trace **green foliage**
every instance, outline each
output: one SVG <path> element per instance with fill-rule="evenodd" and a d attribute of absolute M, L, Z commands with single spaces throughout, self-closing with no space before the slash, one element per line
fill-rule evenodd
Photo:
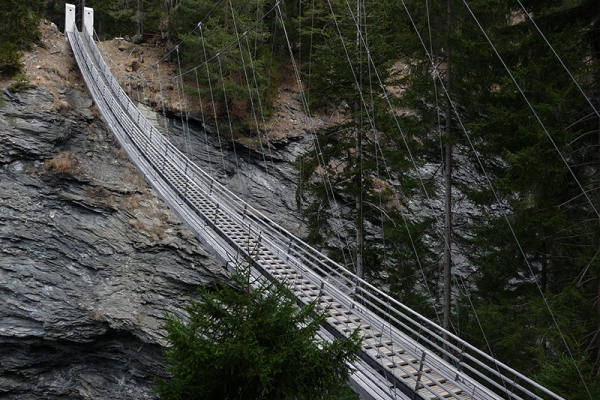
<path fill-rule="evenodd" d="M 435 313 L 433 309 L 433 302 L 435 297 L 438 267 L 435 262 L 436 255 L 429 246 L 425 245 L 425 238 L 429 233 L 432 221 L 426 220 L 409 223 L 408 221 L 401 223 L 403 217 L 396 210 L 389 215 L 397 223 L 388 225 L 383 234 L 388 245 L 386 249 L 388 260 L 394 261 L 386 268 L 385 275 L 380 280 L 384 278 L 391 294 L 404 304 L 423 315 L 435 320 Z"/>
<path fill-rule="evenodd" d="M 15 45 L 17 49 L 23 49 L 28 47 L 30 43 L 37 39 L 39 35 L 38 25 L 42 8 L 42 2 L 39 0 L 3 0 L 0 4 L 0 15 L 2 15 L 0 22 L 0 42 L 9 42 Z"/>
<path fill-rule="evenodd" d="M 596 257 L 599 237 L 597 220 L 588 218 L 592 207 L 581 195 L 581 188 L 575 182 L 575 178 L 586 187 L 598 187 L 598 178 L 583 166 L 597 162 L 597 156 L 591 156 L 583 133 L 597 129 L 597 120 L 592 126 L 579 122 L 588 105 L 554 57 L 535 39 L 537 35 L 527 23 L 504 28 L 505 39 L 496 39 L 505 59 L 510 61 L 515 77 L 544 125 L 540 126 L 510 80 L 498 79 L 499 90 L 489 91 L 479 101 L 479 107 L 490 119 L 470 125 L 474 134 L 486 138 L 481 153 L 500 155 L 506 163 L 492 167 L 497 177 L 495 184 L 499 194 L 511 207 L 510 223 L 519 242 L 518 247 L 504 219 L 491 219 L 480 225 L 472 254 L 479 269 L 478 289 L 482 298 L 488 299 L 482 307 L 491 307 L 490 300 L 495 297 L 506 301 L 508 296 L 529 308 L 525 315 L 539 315 L 536 327 L 552 325 L 548 312 L 535 314 L 531 308 L 541 294 L 530 289 L 531 280 L 535 280 L 546 297 L 553 299 L 568 297 L 575 299 L 569 307 L 560 307 L 559 303 L 550 301 L 551 308 L 559 323 L 574 341 L 567 339 L 570 348 L 586 343 L 595 346 L 590 340 L 598 326 L 598 315 L 594 316 L 592 305 L 599 278 Z M 539 23 L 578 80 L 584 82 L 594 65 L 584 62 L 588 49 L 581 34 L 587 22 L 564 24 L 565 6 L 555 8 L 550 5 L 546 7 L 539 6 Z M 537 351 L 537 358 L 513 358 L 507 346 L 493 348 L 502 359 L 513 360 L 552 359 L 552 352 L 565 348 L 561 339 L 548 337 L 549 332 L 537 328 L 531 336 L 519 340 L 523 349 L 531 349 L 530 355 Z M 545 337 L 548 348 L 541 352 L 535 350 L 541 337 Z M 570 172 L 554 146 L 563 154 L 569 154 L 567 161 L 573 167 Z M 582 275 L 584 284 L 574 288 L 569 285 Z M 509 43 L 518 35 L 521 44 L 517 50 Z M 511 314 L 504 314 L 498 322 L 501 326 Z M 524 362 L 523 369 L 533 368 L 532 363 Z M 572 316 L 572 323 L 565 323 Z"/>
<path fill-rule="evenodd" d="M 175 55 L 180 58 L 182 70 L 191 72 L 184 76 L 186 86 L 195 89 L 200 88 L 199 97 L 208 115 L 226 122 L 227 129 L 226 136 L 230 137 L 229 124 L 233 125 L 236 134 L 244 124 L 251 121 L 255 131 L 257 126 L 270 117 L 279 81 L 276 62 L 269 45 L 269 34 L 263 22 L 256 22 L 257 13 L 261 13 L 265 4 L 260 0 L 241 2 L 224 1 L 216 9 L 213 1 L 203 0 L 183 0 L 173 10 L 170 21 L 169 31 L 172 38 L 185 39 Z M 197 29 L 192 36 L 187 34 L 200 24 L 201 29 Z M 246 31 L 246 35 L 238 39 Z"/>
<path fill-rule="evenodd" d="M 9 90 L 13 91 L 11 92 L 16 92 L 28 89 L 32 87 L 32 86 L 29 79 L 25 74 L 21 73 L 19 73 L 13 77 L 13 83 L 9 86 Z"/>
<path fill-rule="evenodd" d="M 101 38 L 109 38 L 117 36 L 133 36 L 137 34 L 141 35 L 143 40 L 158 37 L 162 39 L 162 34 L 167 28 L 169 7 L 172 2 L 163 0 L 86 0 L 84 6 L 94 8 L 94 29 Z M 77 8 L 77 17 L 80 18 L 80 7 L 83 2 L 75 2 L 68 0 L 44 0 L 45 7 L 44 14 L 46 18 L 55 22 L 62 31 L 64 26 L 65 3 L 74 3 Z M 77 20 L 77 24 L 81 29 L 81 21 Z"/>
<path fill-rule="evenodd" d="M 561 355 L 556 363 L 552 363 L 548 362 L 543 365 L 540 371 L 535 377 L 536 381 L 567 400 L 574 400 L 591 398 L 594 399 L 600 398 L 600 376 L 597 370 L 587 358 L 576 361 L 565 355 Z M 586 386 L 581 384 L 582 376 Z"/>
<path fill-rule="evenodd" d="M 21 65 L 20 60 L 22 55 L 18 51 L 16 45 L 10 42 L 0 42 L 0 75 L 11 75 L 17 72 L 21 69 Z"/>
<path fill-rule="evenodd" d="M 476 289 L 469 297 L 458 300 L 456 322 L 461 334 L 520 371 L 537 371 L 542 366 L 561 364 L 556 355 L 566 352 L 565 341 L 578 359 L 590 358 L 597 369 L 599 342 L 594 338 L 600 325 L 600 315 L 593 305 L 600 279 L 597 254 L 600 237 L 596 212 L 600 203 L 598 164 L 598 118 L 535 27 L 512 1 L 482 0 L 468 2 L 517 84 L 517 87 L 462 1 L 430 1 L 407 0 L 406 5 L 413 18 L 403 26 L 400 43 L 410 72 L 401 79 L 407 90 L 401 99 L 403 106 L 415 110 L 415 115 L 405 119 L 426 147 L 439 138 L 438 113 L 444 102 L 440 81 L 445 81 L 449 65 L 452 72 L 450 94 L 456 110 L 449 115 L 440 114 L 442 127 L 446 118 L 453 118 L 453 143 L 470 148 L 473 143 L 488 173 L 494 192 L 488 187 L 464 191 L 485 213 L 476 219 L 469 239 L 460 243 L 475 270 L 473 277 Z M 523 1 L 523 3 L 571 73 L 593 100 L 599 96 L 598 22 L 600 15 L 600 3 L 587 0 Z M 581 379 L 570 377 L 564 365 L 553 372 L 566 374 L 561 381 L 573 381 L 572 386 L 580 385 Z M 505 206 L 506 217 L 497 212 L 484 214 L 499 202 Z M 419 32 L 433 60 L 427 57 L 414 32 Z M 417 156 L 439 160 L 434 153 L 418 152 Z M 448 3 L 452 5 L 452 17 L 449 26 L 446 11 Z M 593 203 L 588 201 L 576 179 Z M 556 324 L 567 337 L 561 337 Z M 435 85 L 432 76 L 440 76 Z"/>
<path fill-rule="evenodd" d="M 0 20 L 0 75 L 10 76 L 21 70 L 21 66 L 20 61 L 21 55 L 19 51 L 28 47 L 34 41 L 38 38 L 39 34 L 38 25 L 42 8 L 42 2 L 39 0 L 3 0 L 0 4 L 0 14 L 2 17 Z"/>
<path fill-rule="evenodd" d="M 253 27 L 256 18 L 271 2 L 222 2 L 213 10 L 214 2 L 206 0 L 182 0 L 171 15 L 170 38 L 182 38 L 202 20 L 202 31 L 189 38 L 179 51 L 184 69 L 201 66 L 186 77 L 187 91 L 197 94 L 215 115 L 222 129 L 229 129 L 229 117 L 239 126 L 248 127 L 252 105 L 263 104 L 262 116 L 269 117 L 268 106 L 276 94 L 278 65 L 287 51 L 287 38 L 280 34 L 285 26 L 301 71 L 311 112 L 337 112 L 341 121 L 318 132 L 317 149 L 295 162 L 301 177 L 296 199 L 309 225 L 307 241 L 326 249 L 336 236 L 348 239 L 346 248 L 331 255 L 340 260 L 356 251 L 362 221 L 371 226 L 362 252 L 368 279 L 385 284 L 399 299 L 433 318 L 432 301 L 424 297 L 436 291 L 440 279 L 437 267 L 441 242 L 432 220 L 411 216 L 410 198 L 423 187 L 414 175 L 413 164 L 441 163 L 440 126 L 452 125 L 452 143 L 463 150 L 474 146 L 494 188 L 461 187 L 483 215 L 474 214 L 459 247 L 472 266 L 475 291 L 458 299 L 454 324 L 461 334 L 521 371 L 571 379 L 572 372 L 558 355 L 565 352 L 565 341 L 577 357 L 598 368 L 600 312 L 593 306 L 598 294 L 600 271 L 598 218 L 593 208 L 600 209 L 598 141 L 598 118 L 532 24 L 512 0 L 363 1 L 355 8 L 340 0 L 282 1 L 282 20 L 272 14 Z M 600 3 L 594 0 L 523 0 L 525 6 L 592 101 L 600 97 Z M 520 88 L 517 88 L 464 4 L 468 3 Z M 446 112 L 441 83 L 450 69 L 453 77 L 448 91 L 456 109 Z M 446 20 L 448 3 L 453 9 L 451 21 Z M 240 45 L 234 39 L 248 29 Z M 400 58 L 405 65 L 397 69 L 392 66 Z M 508 215 L 498 213 L 498 200 Z M 428 194 L 436 185 L 426 181 Z M 594 205 L 583 195 L 579 182 Z M 563 339 L 556 325 L 568 336 Z M 393 96 L 401 87 L 402 97 Z"/>
<path fill-rule="evenodd" d="M 356 333 L 347 339 L 337 339 L 330 343 L 317 339 L 317 333 L 325 315 L 315 310 L 315 303 L 299 308 L 292 293 L 282 284 L 253 278 L 248 267 L 239 267 L 238 273 L 232 276 L 230 284 L 219 284 L 211 290 L 205 287 L 199 289 L 198 298 L 190 302 L 187 308 L 189 317 L 186 321 L 170 316 L 165 326 L 170 346 L 165 351 L 171 377 L 159 381 L 158 392 L 163 399 L 327 399 L 358 398 L 349 390 L 347 381 L 350 371 L 349 363 L 355 359 L 360 344 Z"/>
<path fill-rule="evenodd" d="M 86 7 L 92 7 L 94 10 L 94 21 L 95 29 L 101 37 L 109 37 L 131 35 L 129 36 L 139 35 L 144 39 L 148 39 L 166 29 L 164 26 L 167 20 L 167 7 L 170 2 L 166 2 L 162 0 L 86 0 Z"/>
<path fill-rule="evenodd" d="M 340 261 L 361 256 L 366 278 L 383 282 L 397 295 L 410 300 L 414 287 L 422 278 L 414 279 L 419 263 L 428 264 L 430 260 L 426 250 L 417 243 L 423 238 L 425 221 L 406 222 L 398 211 L 402 197 L 386 183 L 391 174 L 401 181 L 403 191 L 410 192 L 414 187 L 414 180 L 404 174 L 409 161 L 405 147 L 417 144 L 398 133 L 393 107 L 398 104 L 394 95 L 382 86 L 396 84 L 398 77 L 392 66 L 398 57 L 397 27 L 401 4 L 391 1 L 372 1 L 366 0 L 350 13 L 347 4 L 342 1 L 302 1 L 301 12 L 292 25 L 298 27 L 298 57 L 311 62 L 302 66 L 310 110 L 340 113 L 343 117 L 340 122 L 318 132 L 319 142 L 314 151 L 297 160 L 301 181 L 297 199 L 309 226 L 308 242 L 321 247 L 327 246 L 332 238 L 344 238 L 349 254 L 343 255 L 329 254 Z M 359 250 L 362 221 L 375 227 L 384 235 L 370 235 Z M 340 220 L 356 222 L 352 224 L 341 223 Z"/>
<path fill-rule="evenodd" d="M 363 91 L 363 95 L 368 97 L 372 94 L 379 97 L 383 94 L 374 75 L 373 67 L 377 68 L 382 82 L 387 82 L 390 75 L 389 68 L 398 56 L 398 49 L 395 43 L 395 16 L 398 10 L 396 2 L 386 1 L 365 1 L 360 13 L 362 32 L 358 35 L 355 18 L 359 18 L 358 13 L 349 15 L 346 3 L 341 1 L 320 1 L 304 0 L 302 4 L 303 13 L 297 22 L 300 27 L 301 50 L 309 54 L 312 61 L 305 71 L 311 109 L 328 109 L 346 103 L 352 113 L 357 112 L 366 105 L 361 104 L 358 88 Z M 367 58 L 367 46 L 370 53 Z"/>

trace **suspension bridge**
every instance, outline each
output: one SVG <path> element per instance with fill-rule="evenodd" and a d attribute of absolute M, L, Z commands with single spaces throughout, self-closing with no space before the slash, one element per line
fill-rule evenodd
<path fill-rule="evenodd" d="M 272 280 L 276 279 L 289 285 L 295 294 L 300 305 L 315 302 L 328 314 L 320 335 L 326 339 L 348 336 L 357 329 L 362 342 L 355 373 L 350 377 L 353 388 L 363 399 L 490 399 L 562 399 L 555 394 L 413 311 L 303 242 L 229 191 L 196 165 L 146 119 L 122 89 L 104 61 L 93 39 L 93 10 L 85 7 L 83 33 L 78 32 L 75 22 L 75 6 L 66 4 L 66 35 L 86 84 L 103 118 L 128 156 L 159 195 L 204 245 L 226 265 L 240 258 L 253 260 L 254 272 Z"/>

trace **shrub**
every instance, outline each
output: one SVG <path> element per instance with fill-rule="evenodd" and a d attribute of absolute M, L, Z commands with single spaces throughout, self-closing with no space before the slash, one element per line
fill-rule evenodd
<path fill-rule="evenodd" d="M 74 157 L 72 153 L 66 152 L 60 152 L 52 158 L 44 162 L 44 168 L 48 171 L 53 172 L 57 174 L 69 174 L 74 176 L 80 174 L 80 172 L 77 160 Z"/>
<path fill-rule="evenodd" d="M 18 52 L 17 48 L 13 43 L 9 42 L 0 42 L 0 75 L 4 75 L 9 76 L 13 75 L 21 70 L 21 65 L 20 60 L 22 55 Z"/>
<path fill-rule="evenodd" d="M 13 91 L 11 92 L 16 92 L 28 89 L 32 87 L 32 86 L 29 79 L 25 74 L 21 73 L 19 73 L 13 77 L 13 83 L 9 86 L 9 90 Z"/>
<path fill-rule="evenodd" d="M 348 380 L 351 369 L 349 363 L 355 359 L 359 344 L 357 331 L 350 337 L 327 342 L 317 339 L 317 332 L 326 314 L 315 312 L 315 303 L 299 308 L 292 292 L 281 283 L 255 279 L 251 276 L 249 267 L 238 267 L 238 273 L 232 276 L 230 285 L 218 284 L 215 289 L 200 288 L 197 300 L 191 301 L 188 306 L 189 320 L 183 321 L 172 316 L 168 317 L 166 328 L 170 345 L 165 351 L 171 378 L 159 379 L 158 392 L 163 399 L 329 399 L 358 398 L 349 387 Z"/>

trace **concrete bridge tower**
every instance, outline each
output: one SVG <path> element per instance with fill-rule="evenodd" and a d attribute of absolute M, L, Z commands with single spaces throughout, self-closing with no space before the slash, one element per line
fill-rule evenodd
<path fill-rule="evenodd" d="M 76 27 L 75 23 L 76 17 L 76 10 L 74 5 L 70 4 L 66 3 L 68 4 L 65 4 L 65 33 L 68 32 L 72 32 L 76 31 Z"/>

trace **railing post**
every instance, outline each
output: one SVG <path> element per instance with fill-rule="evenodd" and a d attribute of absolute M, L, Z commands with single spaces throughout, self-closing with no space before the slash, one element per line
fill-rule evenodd
<path fill-rule="evenodd" d="M 187 196 L 188 189 L 189 187 L 190 179 L 187 174 L 188 165 L 189 161 L 187 158 L 186 160 L 184 172 L 185 182 L 184 191 L 184 195 Z"/>
<path fill-rule="evenodd" d="M 167 144 L 165 144 L 165 151 L 163 157 L 163 163 L 161 169 L 162 167 L 163 171 L 166 164 L 167 159 L 168 149 L 169 148 Z"/>
<path fill-rule="evenodd" d="M 290 239 L 286 254 L 286 261 L 288 261 L 289 260 L 291 248 L 293 244 L 293 241 L 291 237 Z"/>
<path fill-rule="evenodd" d="M 461 351 L 458 358 L 457 369 L 457 373 L 455 379 L 458 380 L 459 378 L 459 373 L 462 372 L 462 364 L 464 356 L 465 350 L 465 348 L 464 341 L 461 345 Z"/>
<path fill-rule="evenodd" d="M 145 140 L 144 153 L 146 153 L 147 155 L 148 147 L 151 143 L 152 139 L 152 133 L 150 133 L 150 137 L 149 140 Z"/>
<path fill-rule="evenodd" d="M 424 351 L 423 350 L 422 355 L 420 362 L 419 369 L 417 376 L 415 387 L 413 394 L 413 399 L 416 399 L 418 389 L 421 384 L 420 382 L 423 371 L 425 359 L 426 357 L 426 352 Z"/>

